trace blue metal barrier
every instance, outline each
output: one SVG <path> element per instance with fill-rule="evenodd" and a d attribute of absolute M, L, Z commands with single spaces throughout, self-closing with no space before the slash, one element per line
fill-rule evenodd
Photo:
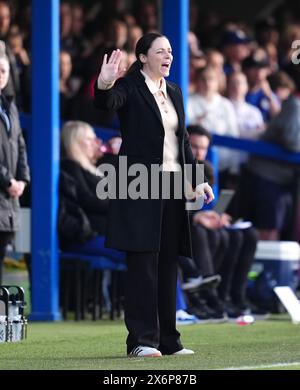
<path fill-rule="evenodd" d="M 251 140 L 229 137 L 227 136 L 213 135 L 213 145 L 218 146 L 222 146 L 247 152 L 269 158 L 288 162 L 294 164 L 300 164 L 300 153 L 296 153 L 288 151 L 277 145 L 263 141 Z"/>

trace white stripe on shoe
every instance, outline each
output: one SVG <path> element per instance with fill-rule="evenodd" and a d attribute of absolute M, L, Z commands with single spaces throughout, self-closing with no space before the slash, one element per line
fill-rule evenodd
<path fill-rule="evenodd" d="M 184 348 L 172 354 L 173 355 L 179 356 L 184 355 L 190 355 L 194 354 L 194 351 L 189 349 Z"/>
<path fill-rule="evenodd" d="M 160 351 L 155 348 L 150 347 L 146 346 L 136 346 L 128 355 L 128 357 L 161 357 L 162 355 Z"/>

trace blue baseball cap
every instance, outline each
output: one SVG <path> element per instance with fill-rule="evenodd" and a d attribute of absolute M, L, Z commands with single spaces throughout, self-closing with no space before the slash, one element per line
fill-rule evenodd
<path fill-rule="evenodd" d="M 243 30 L 237 29 L 239 30 L 226 30 L 223 34 L 221 41 L 222 46 L 224 46 L 232 44 L 247 44 L 252 41 L 252 39 L 246 35 L 246 34 Z"/>

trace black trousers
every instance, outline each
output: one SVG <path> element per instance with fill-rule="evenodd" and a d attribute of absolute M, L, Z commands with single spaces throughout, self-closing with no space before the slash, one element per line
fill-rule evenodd
<path fill-rule="evenodd" d="M 229 296 L 235 304 L 245 303 L 245 299 L 247 283 L 247 276 L 251 268 L 254 259 L 258 238 L 257 231 L 253 227 L 243 230 L 228 230 L 229 238 L 228 248 L 221 265 L 217 271 L 221 276 L 222 280 L 218 288 L 219 290 L 219 295 L 221 299 L 226 300 Z"/>
<path fill-rule="evenodd" d="M 245 297 L 247 284 L 247 276 L 253 262 L 258 238 L 256 230 L 252 227 L 248 229 L 232 230 L 223 228 L 215 230 L 207 229 L 200 225 L 191 226 L 193 250 L 195 264 L 200 273 L 205 276 L 217 273 L 221 275 L 222 280 L 218 288 L 219 297 L 223 300 L 231 298 L 233 302 L 237 304 L 245 301 Z"/>
<path fill-rule="evenodd" d="M 3 265 L 3 261 L 5 256 L 5 252 L 7 244 L 11 241 L 14 235 L 14 233 L 10 232 L 0 232 L 0 285 L 2 284 L 3 270 L 2 272 Z"/>
<path fill-rule="evenodd" d="M 129 333 L 127 339 L 127 354 L 135 347 L 139 345 L 157 348 L 164 354 L 171 354 L 181 349 L 180 334 L 176 329 L 176 292 L 178 261 L 179 246 L 184 218 L 184 201 L 176 199 L 163 199 L 161 242 L 159 252 L 128 252 L 127 257 L 128 267 L 125 296 L 125 323 Z"/>
<path fill-rule="evenodd" d="M 228 240 L 226 231 L 223 229 L 214 230 L 212 229 L 207 229 L 201 225 L 193 225 L 191 222 L 191 232 L 192 244 L 194 259 L 195 264 L 201 275 L 205 276 L 209 276 L 215 274 L 223 260 L 224 254 L 227 249 L 228 245 Z"/>

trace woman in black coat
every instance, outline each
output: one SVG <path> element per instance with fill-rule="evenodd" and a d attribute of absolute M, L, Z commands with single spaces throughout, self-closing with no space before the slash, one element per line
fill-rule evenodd
<path fill-rule="evenodd" d="M 156 199 L 151 196 L 133 199 L 132 197 L 111 199 L 106 242 L 107 246 L 127 251 L 128 272 L 125 299 L 125 321 L 129 334 L 127 340 L 127 352 L 129 356 L 160 356 L 164 354 L 190 354 L 194 351 L 183 348 L 175 324 L 176 300 L 177 265 L 179 251 L 187 255 L 188 246 L 185 232 L 188 227 L 185 212 L 185 201 L 183 197 L 177 199 L 171 188 L 172 196 L 168 199 L 161 195 Z M 117 111 L 120 120 L 122 139 L 117 177 L 124 180 L 124 159 L 127 158 L 128 169 L 136 163 L 143 164 L 149 174 L 154 164 L 162 165 L 163 173 L 167 173 L 172 184 L 177 176 L 184 168 L 184 164 L 192 164 L 194 173 L 191 187 L 196 188 L 196 162 L 193 158 L 186 133 L 182 94 L 179 87 L 165 80 L 169 73 L 173 58 L 170 44 L 167 38 L 159 34 L 151 33 L 142 37 L 138 42 L 136 48 L 136 61 L 125 77 L 120 77 L 121 73 L 119 69 L 122 54 L 120 50 L 115 50 L 109 58 L 105 55 L 100 74 L 95 86 L 95 105 L 102 109 L 113 109 Z M 208 204 L 214 197 L 209 184 L 200 182 L 196 192 L 206 196 Z"/>
<path fill-rule="evenodd" d="M 16 106 L 11 97 L 4 96 L 1 92 L 8 83 L 9 75 L 9 61 L 5 53 L 5 44 L 0 40 L 0 285 L 2 282 L 2 265 L 7 244 L 13 239 L 14 233 L 19 227 L 19 198 L 23 193 L 25 186 L 30 181 L 29 168 L 27 162 L 27 157 L 25 144 L 19 122 L 19 115 Z"/>

